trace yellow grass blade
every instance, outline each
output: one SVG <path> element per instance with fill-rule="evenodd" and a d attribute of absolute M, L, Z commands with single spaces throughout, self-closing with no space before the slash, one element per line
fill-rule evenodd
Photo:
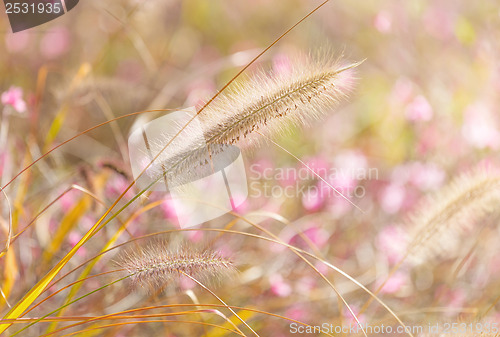
<path fill-rule="evenodd" d="M 79 220 L 85 213 L 88 209 L 90 205 L 90 199 L 88 196 L 84 195 L 76 204 L 63 218 L 48 248 L 43 255 L 43 260 L 46 262 L 51 261 L 50 260 L 57 251 L 63 242 L 69 232 L 75 227 Z"/>
<path fill-rule="evenodd" d="M 222 330 L 218 328 L 212 328 L 208 333 L 207 337 L 221 337 L 226 336 L 230 333 L 229 332 L 228 330 Z M 238 314 L 241 318 L 242 319 L 246 321 L 249 320 L 255 316 L 255 312 L 248 311 L 244 310 L 239 310 Z M 232 316 L 230 319 L 232 323 L 238 326 L 242 325 L 241 321 L 236 317 Z M 220 326 L 228 329 L 231 329 L 232 327 L 231 323 L 227 322 L 223 324 Z"/>
<path fill-rule="evenodd" d="M 51 125 L 46 137 L 45 142 L 44 152 L 47 152 L 50 148 L 51 145 L 56 138 L 59 133 L 66 118 L 67 113 L 69 108 L 66 101 L 61 107 L 57 113 Z M 77 73 L 71 82 L 69 92 L 72 92 L 77 85 L 91 72 L 91 66 L 87 63 L 83 63 L 80 67 Z"/>
<path fill-rule="evenodd" d="M 83 244 L 91 237 L 93 233 L 100 225 L 109 212 L 106 212 L 72 249 L 68 252 L 64 258 L 54 267 L 13 307 L 4 317 L 4 319 L 16 319 L 32 304 L 49 284 L 52 280 L 69 261 Z M 0 333 L 4 332 L 12 323 L 9 323 L 0 324 Z"/>
<path fill-rule="evenodd" d="M 15 280 L 18 273 L 18 266 L 16 261 L 15 254 L 13 249 L 9 249 L 5 255 L 4 265 L 3 278 L 2 290 L 6 299 L 7 299 L 15 283 Z M 1 302 L 1 296 L 0 299 Z"/>

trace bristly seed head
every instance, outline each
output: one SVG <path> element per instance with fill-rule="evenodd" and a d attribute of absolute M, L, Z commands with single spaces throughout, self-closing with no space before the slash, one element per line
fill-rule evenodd
<path fill-rule="evenodd" d="M 359 63 L 341 66 L 339 60 L 331 60 L 324 58 L 319 60 L 315 59 L 292 63 L 290 72 L 282 74 L 267 74 L 263 72 L 251 78 L 243 84 L 237 84 L 221 95 L 199 115 L 205 127 L 205 137 L 207 144 L 237 144 L 257 131 L 263 132 L 271 135 L 278 133 L 283 129 L 287 121 L 293 124 L 304 124 L 326 112 L 336 104 L 340 99 L 348 94 L 354 81 L 351 69 L 355 68 Z"/>
<path fill-rule="evenodd" d="M 471 230 L 478 221 L 487 215 L 498 211 L 498 203 L 500 199 L 500 174 L 493 169 L 479 168 L 468 173 L 462 174 L 445 187 L 433 195 L 429 196 L 412 215 L 409 222 L 412 239 L 409 243 L 408 253 L 413 264 L 421 264 L 439 258 L 445 257 L 450 258 L 457 252 L 463 243 L 463 235 Z"/>
<path fill-rule="evenodd" d="M 235 269 L 233 263 L 228 259 L 222 256 L 219 252 L 206 250 L 201 252 L 191 250 L 184 247 L 171 251 L 167 249 L 167 243 L 163 242 L 156 242 L 148 245 L 144 250 L 138 251 L 130 251 L 124 254 L 118 264 L 130 274 L 134 285 L 147 289 L 147 290 L 160 289 L 169 284 L 178 280 L 182 275 L 186 274 L 199 281 L 205 282 L 214 280 L 219 281 L 224 277 L 229 276 Z"/>
<path fill-rule="evenodd" d="M 353 63 L 342 66 L 340 61 L 325 57 L 320 58 L 311 58 L 297 62 L 292 62 L 290 71 L 282 74 L 268 74 L 264 72 L 235 84 L 222 93 L 198 115 L 203 134 L 199 137 L 194 136 L 181 143 L 181 148 L 173 148 L 163 152 L 166 142 L 161 140 L 152 144 L 152 153 L 166 153 L 159 157 L 151 172 L 152 178 L 163 174 L 169 180 L 178 176 L 185 176 L 187 172 L 196 169 L 210 171 L 211 156 L 220 153 L 227 145 L 250 146 L 255 145 L 256 140 L 267 138 L 259 136 L 259 132 L 271 137 L 286 129 L 287 124 L 303 125 L 318 118 L 336 105 L 341 98 L 347 96 L 354 82 L 353 69 L 360 63 Z"/>

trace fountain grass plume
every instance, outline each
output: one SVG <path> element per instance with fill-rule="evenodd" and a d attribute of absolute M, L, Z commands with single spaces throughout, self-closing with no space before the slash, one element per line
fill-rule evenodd
<path fill-rule="evenodd" d="M 178 185 L 190 180 L 186 172 L 212 169 L 211 165 L 213 156 L 223 152 L 227 146 L 234 145 L 244 148 L 255 147 L 259 142 L 283 133 L 292 125 L 307 125 L 333 109 L 341 99 L 346 98 L 355 83 L 353 69 L 361 63 L 347 63 L 339 58 L 333 59 L 329 56 L 314 57 L 310 56 L 291 61 L 289 70 L 278 73 L 267 73 L 261 70 L 255 75 L 235 83 L 202 111 L 198 115 L 202 130 L 200 134 L 186 135 L 182 140 L 170 145 L 168 151 L 162 151 L 170 140 L 169 136 L 161 137 L 151 142 L 151 152 L 155 154 L 162 152 L 149 170 L 151 179 L 158 179 L 163 175 L 170 181 L 182 176 L 186 181 L 178 181 Z"/>
<path fill-rule="evenodd" d="M 160 241 L 149 243 L 138 250 L 131 250 L 124 253 L 118 263 L 118 265 L 126 270 L 131 275 L 131 279 L 134 286 L 144 288 L 148 290 L 161 289 L 165 286 L 176 283 L 184 273 L 194 278 L 203 282 L 218 282 L 234 273 L 235 269 L 233 262 L 217 251 L 207 250 L 194 250 L 194 248 L 182 246 L 176 249 L 168 249 L 168 242 Z"/>

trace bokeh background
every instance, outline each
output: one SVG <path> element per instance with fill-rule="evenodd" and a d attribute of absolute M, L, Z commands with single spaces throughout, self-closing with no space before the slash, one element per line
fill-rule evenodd
<path fill-rule="evenodd" d="M 249 182 L 259 191 L 272 187 L 279 195 L 253 194 L 239 211 L 283 240 L 311 252 L 344 270 L 374 292 L 404 254 L 412 227 L 408 220 L 426 196 L 431 195 L 461 174 L 481 168 L 495 171 L 499 164 L 500 10 L 497 1 L 330 1 L 281 40 L 246 71 L 250 74 L 258 69 L 278 72 L 287 70 L 296 54 L 331 53 L 333 59 L 342 55 L 347 61 L 365 61 L 357 67 L 355 88 L 336 110 L 327 112 L 322 120 L 304 128 L 293 128 L 275 140 L 314 169 L 361 173 L 337 176 L 328 182 L 344 194 L 356 191 L 349 199 L 362 209 L 362 213 L 313 176 L 303 180 L 288 176 L 265 179 L 258 172 L 276 173 L 279 169 L 302 170 L 305 166 L 270 142 L 245 155 Z M 1 93 L 0 175 L 3 186 L 26 165 L 59 143 L 90 127 L 116 117 L 142 110 L 200 106 L 270 43 L 320 3 L 308 0 L 263 1 L 259 0 L 109 1 L 85 0 L 65 16 L 35 28 L 12 35 L 6 15 L 0 15 L 0 88 Z M 0 285 L 10 303 L 16 303 L 83 235 L 131 182 L 126 138 L 134 122 L 158 117 L 163 111 L 125 118 L 97 129 L 56 150 L 18 178 L 6 190 L 13 208 L 13 233 L 17 233 L 29 225 L 1 261 Z M 498 301 L 500 282 L 498 211 L 494 206 L 488 216 L 469 220 L 473 226 L 443 239 L 455 242 L 444 254 L 424 259 L 424 263 L 403 262 L 382 289 L 379 297 L 409 324 L 476 321 L 481 313 L 485 320 L 500 321 Z M 168 234 L 167 239 L 197 248 L 209 243 L 233 258 L 240 272 L 232 281 L 222 280 L 215 291 L 229 304 L 262 310 L 312 324 L 351 322 L 347 309 L 340 309 L 335 292 L 309 266 L 281 246 L 243 236 L 190 231 Z M 212 297 L 187 281 L 175 290 L 153 296 L 131 294 L 123 287 L 115 286 L 104 296 L 93 295 L 66 309 L 65 315 L 102 314 L 141 306 L 189 302 L 194 300 L 185 293 L 191 289 L 202 302 L 214 302 Z M 316 261 L 315 266 L 331 280 L 365 324 L 396 323 L 377 303 L 362 307 L 371 298 L 354 284 Z M 140 235 L 178 228 L 175 212 L 167 199 L 162 205 L 136 217 L 116 241 L 120 243 Z M 100 330 L 101 335 L 140 336 L 161 332 L 169 336 L 224 336 L 222 331 L 188 324 L 150 323 Z M 263 336 L 290 336 L 289 321 L 247 311 L 244 318 Z M 121 227 L 115 220 L 77 252 L 67 271 L 97 254 Z M 236 228 L 243 232 L 262 233 L 229 215 L 202 225 L 206 228 Z M 92 269 L 93 274 L 113 269 L 117 250 L 107 255 Z M 124 220 L 148 202 L 164 198 L 153 194 L 132 204 L 121 214 Z M 65 296 L 56 296 L 32 313 L 35 317 L 61 306 Z M 88 280 L 80 292 L 90 291 L 111 280 L 111 276 Z M 189 318 L 225 324 L 220 316 L 208 314 Z M 1 239 L 6 239 L 8 214 L 3 204 Z M 31 328 L 35 335 L 48 328 L 46 322 Z M 286 186 L 293 186 L 292 195 L 280 195 Z M 9 310 L 4 299 L 0 299 L 1 313 Z M 68 283 L 79 275 L 73 272 L 64 282 Z M 131 190 L 125 197 L 129 201 L 137 191 Z"/>

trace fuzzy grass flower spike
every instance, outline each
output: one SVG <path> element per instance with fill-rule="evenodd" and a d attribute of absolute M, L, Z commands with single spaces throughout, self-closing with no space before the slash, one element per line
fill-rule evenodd
<path fill-rule="evenodd" d="M 325 54 L 320 56 L 304 56 L 290 62 L 290 68 L 288 72 L 268 73 L 262 70 L 255 75 L 235 83 L 203 110 L 198 113 L 202 132 L 187 139 L 172 145 L 168 151 L 163 151 L 170 142 L 170 136 L 166 135 L 150 143 L 151 153 L 160 155 L 148 171 L 148 175 L 154 180 L 159 180 L 163 174 L 169 182 L 183 177 L 179 184 L 190 180 L 184 172 L 211 171 L 213 160 L 212 156 L 220 154 L 230 145 L 236 145 L 245 148 L 254 148 L 269 137 L 274 137 L 287 131 L 290 125 L 306 125 L 326 114 L 348 95 L 354 84 L 354 69 L 361 63 L 347 63 L 339 58 L 333 58 L 329 55 Z"/>
<path fill-rule="evenodd" d="M 272 136 L 286 130 L 286 126 L 290 123 L 298 125 L 308 124 L 327 112 L 351 91 L 354 82 L 353 69 L 361 63 L 354 63 L 342 64 L 340 59 L 333 59 L 329 56 L 310 56 L 300 60 L 292 61 L 289 71 L 270 74 L 263 71 L 241 83 L 237 83 L 234 87 L 223 94 L 203 111 L 200 116 L 206 129 L 205 137 L 208 144 L 239 144 L 246 138 L 252 136 L 259 131 Z"/>
<path fill-rule="evenodd" d="M 231 260 L 223 256 L 220 252 L 208 250 L 199 251 L 192 248 L 183 247 L 173 250 L 168 248 L 169 243 L 161 242 L 156 242 L 146 245 L 142 250 L 125 252 L 118 264 L 130 274 L 134 285 L 149 290 L 160 289 L 172 283 L 176 284 L 181 276 L 185 275 L 204 282 L 220 281 L 234 272 L 235 268 Z"/>

